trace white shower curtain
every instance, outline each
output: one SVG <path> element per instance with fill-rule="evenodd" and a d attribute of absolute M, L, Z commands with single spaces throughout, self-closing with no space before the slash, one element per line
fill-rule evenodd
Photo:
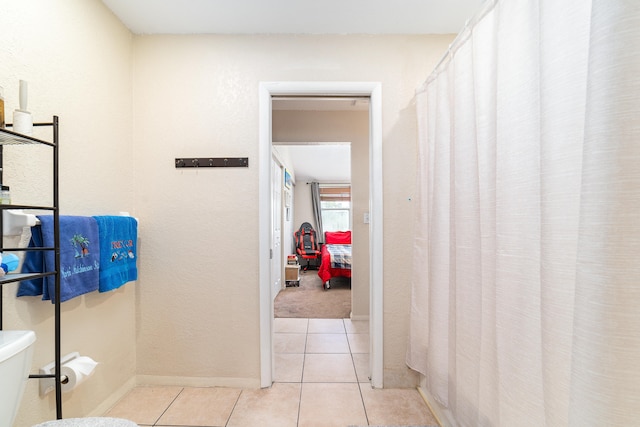
<path fill-rule="evenodd" d="M 455 40 L 447 56 L 417 93 L 419 137 L 413 281 L 408 365 L 425 376 L 428 390 L 460 426 L 640 426 L 640 0 L 487 0 L 482 11 Z"/>

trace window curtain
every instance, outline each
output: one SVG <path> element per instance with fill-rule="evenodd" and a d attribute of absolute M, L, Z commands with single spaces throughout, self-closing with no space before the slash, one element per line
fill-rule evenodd
<path fill-rule="evenodd" d="M 316 230 L 318 239 L 318 243 L 324 243 L 324 234 L 322 222 L 321 200 L 320 189 L 320 184 L 317 182 L 311 182 L 311 195 L 313 211 L 314 218 L 316 225 Z"/>
<path fill-rule="evenodd" d="M 454 424 L 461 426 L 624 426 L 640 424 L 640 3 L 636 0 L 490 0 L 453 43 L 447 55 L 416 94 L 419 137 L 413 273 L 407 365 L 423 374 L 426 388 Z"/>

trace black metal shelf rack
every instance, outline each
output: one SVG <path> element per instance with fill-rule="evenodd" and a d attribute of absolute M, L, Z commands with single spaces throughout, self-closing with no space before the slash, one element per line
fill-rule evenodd
<path fill-rule="evenodd" d="M 58 171 L 59 159 L 59 124 L 57 116 L 53 116 L 52 123 L 33 123 L 34 126 L 46 126 L 52 128 L 53 138 L 52 142 L 17 133 L 7 129 L 0 128 L 0 182 L 2 182 L 3 150 L 5 146 L 20 145 L 45 145 L 51 147 L 52 151 L 53 173 L 52 206 L 44 206 L 0 204 L 0 231 L 4 231 L 4 210 L 13 209 L 19 209 L 27 211 L 52 211 L 54 230 L 54 247 L 4 248 L 4 240 L 0 236 L 0 252 L 54 251 L 54 270 L 28 274 L 18 273 L 9 273 L 0 278 L 0 286 L 10 283 L 53 276 L 55 285 L 53 298 L 54 312 L 54 353 L 55 373 L 51 375 L 30 375 L 30 378 L 54 378 L 55 385 L 56 415 L 57 419 L 62 419 L 62 397 L 61 360 L 61 336 L 60 265 L 60 241 L 59 210 Z M 3 308 L 2 292 L 0 292 L 0 330 L 2 330 Z M 10 123 L 6 127 L 13 127 Z"/>

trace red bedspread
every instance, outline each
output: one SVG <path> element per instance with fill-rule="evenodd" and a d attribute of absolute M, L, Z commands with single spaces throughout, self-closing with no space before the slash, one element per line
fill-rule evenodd
<path fill-rule="evenodd" d="M 329 280 L 334 277 L 351 277 L 351 269 L 347 269 L 331 268 L 331 262 L 330 255 L 327 249 L 327 245 L 323 245 L 321 253 L 321 264 L 318 272 L 318 276 L 322 279 L 323 283 L 327 282 Z"/>
<path fill-rule="evenodd" d="M 322 246 L 321 253 L 321 263 L 319 268 L 318 275 L 324 283 L 335 277 L 351 277 L 351 269 L 331 268 L 331 262 L 330 255 L 327 249 L 327 244 L 351 244 L 351 234 L 350 230 L 345 232 L 325 232 L 325 245 Z"/>

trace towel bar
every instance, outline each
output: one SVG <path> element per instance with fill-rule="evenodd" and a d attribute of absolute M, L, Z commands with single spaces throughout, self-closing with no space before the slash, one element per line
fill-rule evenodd
<path fill-rule="evenodd" d="M 40 221 L 36 215 L 26 213 L 20 209 L 5 209 L 3 212 L 3 236 L 18 236 L 22 235 L 24 227 L 30 227 L 40 225 Z M 126 212 L 120 212 L 120 216 L 131 216 Z M 139 222 L 138 218 L 134 217 L 138 223 Z"/>

